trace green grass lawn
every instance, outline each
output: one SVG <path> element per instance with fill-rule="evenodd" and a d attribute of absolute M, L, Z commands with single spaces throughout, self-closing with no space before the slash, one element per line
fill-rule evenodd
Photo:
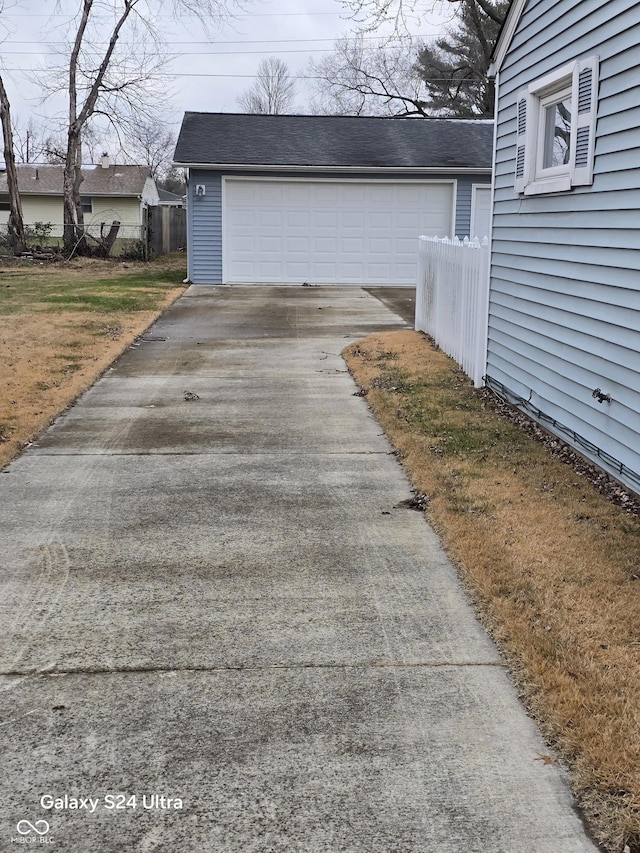
<path fill-rule="evenodd" d="M 126 262 L 111 260 L 77 259 L 69 263 L 9 262 L 0 268 L 0 357 L 3 369 L 0 373 L 0 468 L 12 459 L 107 368 L 154 320 L 182 291 L 186 272 L 184 255 L 175 255 L 148 262 Z"/>
<path fill-rule="evenodd" d="M 67 264 L 20 265 L 0 269 L 0 316 L 18 313 L 66 310 L 96 312 L 153 310 L 171 289 L 181 285 L 186 273 L 184 255 L 160 258 L 150 263 L 106 261 L 78 261 Z"/>

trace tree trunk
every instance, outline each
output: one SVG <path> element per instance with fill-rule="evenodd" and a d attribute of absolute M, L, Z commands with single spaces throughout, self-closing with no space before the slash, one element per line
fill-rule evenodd
<path fill-rule="evenodd" d="M 68 133 L 68 141 L 63 180 L 63 219 L 64 227 L 63 236 L 65 253 L 69 255 L 86 251 L 86 242 L 80 194 L 80 188 L 83 178 L 81 171 L 82 151 L 80 129 L 75 122 L 70 127 Z"/>
<path fill-rule="evenodd" d="M 77 74 L 81 45 L 89 19 L 94 0 L 83 0 L 82 14 L 71 55 L 69 67 L 69 114 L 68 137 L 63 180 L 63 241 L 65 253 L 69 257 L 77 251 L 86 250 L 86 239 L 84 235 L 83 218 L 80 197 L 80 186 L 83 179 L 81 172 L 81 137 L 86 118 L 80 118 L 77 113 Z"/>
<path fill-rule="evenodd" d="M 26 250 L 26 241 L 15 160 L 9 101 L 1 76 L 0 78 L 0 114 L 4 143 L 4 155 L 7 179 L 10 210 L 8 229 L 9 244 L 16 254 Z"/>
<path fill-rule="evenodd" d="M 118 234 L 120 226 L 120 221 L 114 220 L 106 237 L 102 237 L 102 228 L 101 230 L 102 244 L 107 256 L 110 254 Z"/>

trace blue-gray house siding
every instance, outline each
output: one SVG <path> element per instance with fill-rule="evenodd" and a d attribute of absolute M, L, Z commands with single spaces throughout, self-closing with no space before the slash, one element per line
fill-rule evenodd
<path fill-rule="evenodd" d="M 187 187 L 187 235 L 188 277 L 191 282 L 213 284 L 222 282 L 222 184 L 221 175 L 207 170 L 192 170 Z M 196 195 L 198 185 L 204 186 L 205 192 L 200 197 Z"/>
<path fill-rule="evenodd" d="M 572 443 L 636 491 L 640 491 L 640 170 L 640 103 L 638 93 L 640 58 L 640 4 L 623 0 L 527 0 L 499 71 L 487 376 L 538 411 L 551 430 L 569 429 Z M 571 61 L 596 55 L 600 58 L 593 184 L 562 192 L 525 196 L 514 191 L 516 156 L 516 112 L 518 95 L 527 85 Z M 611 397 L 611 402 L 598 402 L 596 389 Z"/>
<path fill-rule="evenodd" d="M 472 177 L 465 176 L 457 180 L 455 234 L 454 235 L 462 239 L 466 236 L 471 236 L 471 221 L 472 195 L 472 186 L 475 184 L 485 184 L 489 186 L 491 182 L 491 177 L 487 175 Z"/>
<path fill-rule="evenodd" d="M 223 226 L 222 173 L 209 170 L 192 168 L 189 174 L 187 197 L 188 239 L 188 276 L 190 281 L 196 284 L 223 284 L 222 254 Z M 472 188 L 474 184 L 490 184 L 491 176 L 485 172 L 478 174 L 433 174 L 433 180 L 456 181 L 455 218 L 455 234 L 461 238 L 470 234 Z M 368 180 L 385 180 L 383 176 L 377 177 L 370 174 L 318 173 L 309 172 L 304 175 L 309 178 L 351 178 L 358 177 Z M 393 175 L 388 180 L 429 180 L 429 175 L 422 174 L 418 176 Z M 250 173 L 256 177 L 277 177 L 272 173 L 256 172 Z M 197 188 L 201 184 L 206 189 L 203 195 L 197 195 Z M 234 172 L 224 172 L 229 176 L 240 173 Z M 279 177 L 288 177 L 284 171 Z M 300 177 L 300 173 L 294 173 L 295 177 Z"/>

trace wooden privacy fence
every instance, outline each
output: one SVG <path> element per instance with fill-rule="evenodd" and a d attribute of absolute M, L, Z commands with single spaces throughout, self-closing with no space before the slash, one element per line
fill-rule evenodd
<path fill-rule="evenodd" d="M 150 248 L 153 256 L 157 256 L 180 250 L 186 250 L 186 208 L 159 205 L 149 209 Z"/>
<path fill-rule="evenodd" d="M 486 367 L 489 284 L 489 243 L 486 237 L 481 243 L 477 240 L 419 237 L 418 278 L 416 296 L 415 328 L 430 335 L 441 349 L 457 361 L 476 387 L 482 386 Z"/>

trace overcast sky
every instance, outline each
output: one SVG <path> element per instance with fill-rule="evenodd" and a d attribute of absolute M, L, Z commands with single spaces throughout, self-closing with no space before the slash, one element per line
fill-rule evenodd
<path fill-rule="evenodd" d="M 262 58 L 273 55 L 285 60 L 294 76 L 303 76 L 309 59 L 331 49 L 335 39 L 352 34 L 357 26 L 339 0 L 248 0 L 244 11 L 238 13 L 237 19 L 212 37 L 208 37 L 193 18 L 177 24 L 167 16 L 155 21 L 172 48 L 175 56 L 167 67 L 174 92 L 170 112 L 171 123 L 177 130 L 185 110 L 237 112 L 242 111 L 235 100 L 253 81 L 258 63 Z M 40 120 L 65 110 L 65 101 L 61 98 L 42 105 L 38 103 L 38 89 L 30 80 L 29 70 L 37 68 L 45 69 L 54 62 L 53 53 L 65 37 L 62 28 L 81 4 L 77 0 L 18 0 L 2 12 L 1 20 L 5 28 L 5 39 L 1 49 L 3 74 L 14 114 L 25 125 L 31 113 Z M 411 24 L 412 35 L 428 38 L 438 34 L 451 16 L 449 4 L 424 0 L 423 7 L 437 8 Z M 304 113 L 308 97 L 304 80 L 297 82 L 299 112 Z"/>

